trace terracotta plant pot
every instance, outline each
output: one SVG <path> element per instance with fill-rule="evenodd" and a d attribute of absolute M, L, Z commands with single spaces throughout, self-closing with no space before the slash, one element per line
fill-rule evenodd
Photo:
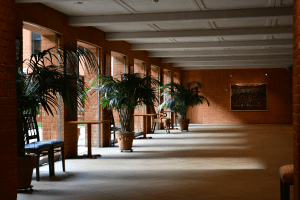
<path fill-rule="evenodd" d="M 18 173 L 18 189 L 30 189 L 30 191 L 32 187 L 31 185 L 33 169 L 36 164 L 36 156 L 25 156 L 27 157 L 18 158 L 17 161 L 18 169 L 17 167 Z"/>
<path fill-rule="evenodd" d="M 116 135 L 121 152 L 123 152 L 123 150 L 128 150 L 132 151 L 132 145 L 134 137 L 134 132 L 121 132 L 117 131 L 116 134 Z"/>
<path fill-rule="evenodd" d="M 190 119 L 180 119 L 178 120 L 180 127 L 181 131 L 185 130 L 189 131 L 188 130 Z"/>

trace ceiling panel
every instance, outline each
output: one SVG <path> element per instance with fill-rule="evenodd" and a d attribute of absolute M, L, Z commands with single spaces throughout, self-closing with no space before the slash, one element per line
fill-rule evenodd
<path fill-rule="evenodd" d="M 148 0 L 124 0 L 122 1 L 131 7 L 138 12 L 149 13 L 168 12 L 188 11 L 194 10 L 193 4 L 191 4 L 189 0 L 161 0 L 157 3 L 153 3 L 152 1 Z M 121 0 L 117 0 L 119 1 Z"/>
<path fill-rule="evenodd" d="M 293 21 L 292 10 L 293 0 L 181 0 L 161 0 L 157 3 L 154 3 L 150 0 L 83 0 L 85 3 L 81 5 L 75 3 L 75 0 L 46 2 L 42 0 L 40 2 L 69 16 L 76 16 L 70 19 L 70 24 L 77 26 L 94 26 L 100 30 L 104 31 L 108 40 L 123 40 L 131 44 L 132 50 L 145 50 L 156 54 L 152 57 L 159 57 L 160 52 L 178 52 L 204 51 L 208 53 L 199 53 L 204 57 L 211 56 L 209 52 L 215 56 L 222 56 L 230 55 L 223 52 L 229 51 L 236 55 L 243 51 L 243 56 L 260 55 L 266 55 L 268 51 L 279 56 L 292 54 L 293 42 L 292 43 L 293 35 L 292 31 Z M 258 62 L 249 62 L 238 66 L 236 63 L 220 62 L 217 65 L 204 63 L 199 63 L 191 67 L 202 68 L 256 68 L 270 67 L 272 65 L 262 65 Z M 272 67 L 286 67 L 286 63 L 279 64 L 274 61 Z M 188 60 L 184 60 L 181 67 L 184 69 L 189 66 Z M 185 53 L 186 57 L 197 57 L 198 55 Z M 16 0 L 26 3 L 39 0 Z M 167 53 L 160 56 L 166 59 L 171 55 Z M 254 50 L 258 50 L 261 54 L 255 54 Z M 181 55 L 176 57 L 185 58 Z M 288 52 L 282 51 L 286 48 Z M 171 54 L 174 59 L 176 55 Z"/>
<path fill-rule="evenodd" d="M 196 66 L 184 67 L 180 67 L 182 71 L 183 70 L 191 70 L 200 69 L 198 70 L 205 69 L 236 69 L 257 68 L 261 69 L 264 68 L 287 68 L 287 66 L 285 65 L 245 65 L 242 65 L 238 66 Z"/>
<path fill-rule="evenodd" d="M 75 4 L 77 3 L 71 1 L 51 2 L 43 3 L 43 4 L 68 15 L 71 16 L 76 16 L 97 15 L 103 15 L 124 14 L 129 14 L 130 12 L 120 5 L 113 0 L 103 0 L 99 1 L 95 0 L 97 1 L 87 1 L 83 4 Z"/>
<path fill-rule="evenodd" d="M 206 8 L 209 9 L 215 9 L 213 10 L 222 9 L 243 9 L 247 8 L 264 7 L 275 6 L 273 5 L 277 2 L 274 0 L 253 0 L 249 1 L 231 0 L 197 0 L 201 2 L 202 1 Z M 285 0 L 285 5 L 291 5 L 293 4 L 293 0 Z"/>

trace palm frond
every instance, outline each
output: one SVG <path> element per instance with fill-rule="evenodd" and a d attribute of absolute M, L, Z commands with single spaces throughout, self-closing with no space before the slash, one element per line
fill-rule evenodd
<path fill-rule="evenodd" d="M 131 130 L 131 122 L 133 118 L 133 113 L 135 108 L 142 105 L 153 105 L 153 102 L 158 100 L 155 94 L 157 85 L 159 85 L 159 81 L 149 76 L 145 76 L 141 74 L 136 73 L 134 74 L 120 74 L 120 79 L 114 79 L 111 77 L 103 75 L 98 76 L 97 81 L 93 81 L 90 88 L 89 87 L 88 92 L 92 92 L 99 91 L 101 96 L 102 96 L 99 103 L 103 107 L 108 106 L 108 109 L 116 109 L 119 115 L 122 131 Z"/>
<path fill-rule="evenodd" d="M 18 157 L 23 155 L 25 131 L 26 127 L 24 116 L 23 118 L 24 113 L 29 114 L 35 117 L 38 108 L 42 106 L 46 113 L 53 116 L 57 110 L 59 105 L 59 98 L 62 98 L 63 102 L 69 109 L 72 115 L 77 115 L 77 106 L 81 107 L 85 104 L 82 99 L 85 95 L 87 87 L 80 78 L 78 74 L 78 70 L 80 65 L 84 66 L 89 73 L 97 73 L 99 67 L 96 59 L 89 50 L 70 45 L 61 45 L 43 51 L 37 54 L 33 54 L 29 59 L 24 61 L 22 65 L 27 65 L 29 74 L 25 75 L 20 68 L 17 72 L 17 93 L 18 139 Z"/>
<path fill-rule="evenodd" d="M 191 82 L 187 83 L 187 87 L 184 87 L 183 85 L 175 83 L 170 83 L 158 88 L 159 89 L 165 89 L 165 91 L 161 94 L 163 95 L 167 94 L 171 97 L 167 99 L 159 106 L 159 110 L 166 108 L 172 110 L 177 113 L 181 114 L 182 119 L 185 119 L 188 109 L 196 105 L 200 105 L 204 103 L 208 103 L 206 104 L 209 105 L 209 100 L 208 102 L 207 98 L 200 94 L 203 86 L 202 84 L 196 81 Z"/>

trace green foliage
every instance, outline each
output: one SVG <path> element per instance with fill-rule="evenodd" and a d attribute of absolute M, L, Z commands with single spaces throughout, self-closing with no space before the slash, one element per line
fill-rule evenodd
<path fill-rule="evenodd" d="M 197 105 L 202 105 L 205 101 L 209 107 L 209 103 L 205 96 L 204 98 L 201 94 L 202 84 L 198 82 L 194 81 L 193 82 L 189 82 L 185 88 L 182 84 L 173 83 L 167 84 L 163 86 L 158 88 L 159 89 L 167 89 L 167 91 L 163 92 L 162 95 L 166 94 L 172 96 L 166 100 L 160 105 L 158 109 L 160 110 L 163 108 L 167 108 L 175 112 L 176 113 L 180 113 L 182 119 L 186 119 L 186 115 L 189 108 L 194 106 Z"/>
<path fill-rule="evenodd" d="M 93 54 L 86 49 L 76 47 L 69 45 L 64 45 L 45 50 L 37 54 L 33 54 L 30 59 L 23 62 L 23 65 L 27 65 L 29 74 L 23 74 L 21 67 L 17 71 L 16 85 L 17 95 L 17 131 L 18 135 L 17 142 L 18 156 L 20 157 L 24 156 L 24 150 L 26 133 L 28 130 L 27 120 L 28 116 L 36 117 L 39 111 L 41 105 L 46 113 L 53 116 L 59 105 L 59 99 L 61 98 L 65 106 L 69 108 L 70 112 L 74 117 L 77 113 L 77 105 L 82 108 L 83 104 L 82 98 L 85 94 L 86 86 L 77 73 L 79 65 L 85 66 L 90 74 L 98 71 L 98 64 Z"/>
<path fill-rule="evenodd" d="M 100 99 L 99 104 L 102 104 L 102 107 L 108 107 L 108 109 L 114 109 L 118 112 L 121 125 L 121 131 L 131 131 L 131 121 L 133 120 L 133 116 L 135 108 L 142 105 L 153 105 L 157 99 L 156 94 L 156 88 L 160 83 L 155 79 L 150 76 L 146 76 L 137 73 L 133 74 L 124 74 L 119 75 L 121 76 L 120 80 L 104 75 L 100 75 L 93 83 L 89 91 L 100 91 L 101 96 Z"/>

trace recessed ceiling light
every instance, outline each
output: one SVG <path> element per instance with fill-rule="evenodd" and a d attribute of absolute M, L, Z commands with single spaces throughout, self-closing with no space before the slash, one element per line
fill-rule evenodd
<path fill-rule="evenodd" d="M 86 2 L 80 1 L 76 2 L 73 3 L 75 4 L 82 5 Z"/>

